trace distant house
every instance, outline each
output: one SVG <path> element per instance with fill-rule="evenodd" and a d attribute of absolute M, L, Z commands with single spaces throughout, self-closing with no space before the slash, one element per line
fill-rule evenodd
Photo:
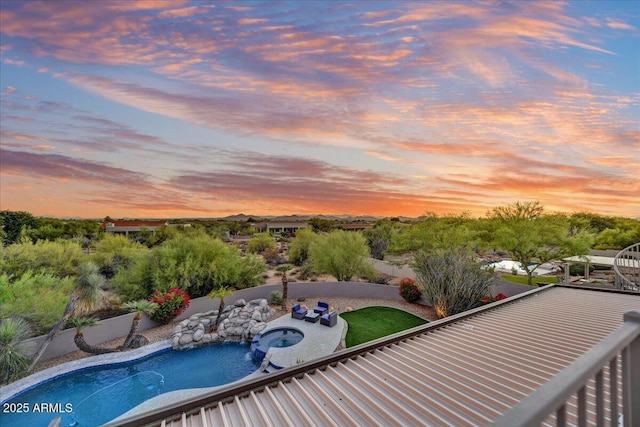
<path fill-rule="evenodd" d="M 308 223 L 298 222 L 261 222 L 259 223 L 252 224 L 252 226 L 255 230 L 259 232 L 280 233 L 294 233 L 301 229 L 310 227 Z"/>
<path fill-rule="evenodd" d="M 131 233 L 136 233 L 141 231 L 144 229 L 154 232 L 158 227 L 165 226 L 169 227 L 179 225 L 177 224 L 169 224 L 168 221 L 160 220 L 121 220 L 117 221 L 106 221 L 101 224 L 103 231 L 112 233 L 121 234 L 127 236 Z M 190 224 L 178 224 L 184 226 L 190 226 Z"/>
<path fill-rule="evenodd" d="M 373 227 L 372 226 L 372 224 L 366 223 L 348 223 L 346 224 L 342 224 L 338 226 L 338 227 L 348 231 L 358 231 Z"/>

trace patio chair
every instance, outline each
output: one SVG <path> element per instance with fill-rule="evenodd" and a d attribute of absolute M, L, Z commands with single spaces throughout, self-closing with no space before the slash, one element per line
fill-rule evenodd
<path fill-rule="evenodd" d="M 307 313 L 307 310 L 301 308 L 300 303 L 292 307 L 291 317 L 295 319 L 302 320 L 303 320 Z"/>
<path fill-rule="evenodd" d="M 319 314 L 322 315 L 328 312 L 329 308 L 329 304 L 325 302 L 319 301 L 317 307 L 314 308 L 314 312 Z"/>
<path fill-rule="evenodd" d="M 331 327 L 335 326 L 337 322 L 337 312 L 333 311 L 325 314 L 320 317 L 320 323 L 323 325 Z"/>

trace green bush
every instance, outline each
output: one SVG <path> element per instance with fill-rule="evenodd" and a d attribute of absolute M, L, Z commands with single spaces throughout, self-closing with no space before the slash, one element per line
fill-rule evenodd
<path fill-rule="evenodd" d="M 171 288 L 177 286 L 193 297 L 205 296 L 218 287 L 227 286 L 239 289 L 254 286 L 262 282 L 262 274 L 267 270 L 262 258 L 255 256 L 241 257 L 237 249 L 203 232 L 195 235 L 180 235 L 134 257 L 128 269 L 119 271 L 113 279 L 114 291 L 126 301 L 148 298 L 154 290 L 164 292 Z"/>
<path fill-rule="evenodd" d="M 70 241 L 61 240 L 53 241 L 37 241 L 36 243 L 26 240 L 19 242 L 2 249 L 2 254 L 0 267 L 3 272 L 18 277 L 30 270 L 36 273 L 47 273 L 59 277 L 63 277 L 75 275 L 78 266 L 84 257 L 81 247 L 78 243 Z"/>
<path fill-rule="evenodd" d="M 92 255 L 92 259 L 99 267 L 101 273 L 108 279 L 112 278 L 116 273 L 122 269 L 126 269 L 131 263 L 136 254 L 148 250 L 139 243 L 132 241 L 125 236 L 111 233 L 107 233 L 96 245 L 96 252 Z"/>
<path fill-rule="evenodd" d="M 283 297 L 282 293 L 277 291 L 274 291 L 269 294 L 269 303 L 275 305 L 282 305 L 283 301 Z"/>
<path fill-rule="evenodd" d="M 312 261 L 316 271 L 323 274 L 331 274 L 339 281 L 348 281 L 355 277 L 365 276 L 368 277 L 374 277 L 373 268 L 369 261 L 369 248 L 362 233 L 340 230 L 335 230 L 328 234 L 320 235 L 311 245 L 309 249 L 310 260 Z"/>
<path fill-rule="evenodd" d="M 74 287 L 73 278 L 60 278 L 47 273 L 36 273 L 28 271 L 20 276 L 16 277 L 5 274 L 0 275 L 0 311 L 3 316 L 20 316 L 29 322 L 34 333 L 39 335 L 47 332 L 51 327 L 62 315 Z"/>
<path fill-rule="evenodd" d="M 277 245 L 274 239 L 270 234 L 265 232 L 266 233 L 261 233 L 254 236 L 250 239 L 247 245 L 247 251 L 250 253 L 258 253 L 262 252 L 266 250 L 270 250 L 277 249 Z"/>
<path fill-rule="evenodd" d="M 295 237 L 291 242 L 289 246 L 288 256 L 290 262 L 297 266 L 302 266 L 307 261 L 309 254 L 309 248 L 313 242 L 317 239 L 318 235 L 310 229 L 306 228 L 298 230 Z"/>

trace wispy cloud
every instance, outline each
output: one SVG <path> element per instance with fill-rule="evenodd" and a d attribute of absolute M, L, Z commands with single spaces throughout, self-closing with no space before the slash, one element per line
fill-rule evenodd
<path fill-rule="evenodd" d="M 2 144 L 8 153 L 14 181 L 33 161 L 37 176 L 95 185 L 116 170 L 153 190 L 128 193 L 119 203 L 130 211 L 178 212 L 180 206 L 191 205 L 195 212 L 231 210 L 255 202 L 256 209 L 314 211 L 403 212 L 472 210 L 481 213 L 494 201 L 532 197 L 570 210 L 584 202 L 603 211 L 637 212 L 638 190 L 635 179 L 640 161 L 638 61 L 629 48 L 638 39 L 637 14 L 622 5 L 598 4 L 598 11 L 565 2 L 511 2 L 489 5 L 483 2 L 247 2 L 203 3 L 184 0 L 179 2 L 135 1 L 73 2 L 11 2 L 0 6 L 2 67 L 47 80 L 28 93 L 22 79 L 8 79 L 2 94 Z M 125 181 L 117 180 L 91 202 L 96 206 L 115 202 Z M 86 98 L 62 97 L 69 87 Z M 135 110 L 137 121 L 124 116 Z M 56 91 L 43 90 L 49 83 Z"/>

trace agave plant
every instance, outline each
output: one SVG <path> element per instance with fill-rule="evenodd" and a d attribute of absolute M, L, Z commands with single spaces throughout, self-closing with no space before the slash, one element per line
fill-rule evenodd
<path fill-rule="evenodd" d="M 4 384 L 15 380 L 21 377 L 26 372 L 29 365 L 30 357 L 33 346 L 25 342 L 31 335 L 31 330 L 28 323 L 20 318 L 8 318 L 0 320 L 0 384 Z"/>

